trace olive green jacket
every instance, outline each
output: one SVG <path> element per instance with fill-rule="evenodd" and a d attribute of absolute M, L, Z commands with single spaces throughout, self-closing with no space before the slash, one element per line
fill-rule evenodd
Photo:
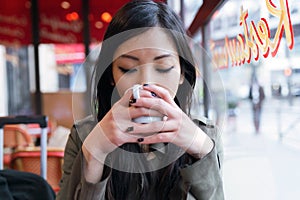
<path fill-rule="evenodd" d="M 223 156 L 223 151 L 221 139 L 218 129 L 204 120 L 196 120 L 196 122 L 202 130 L 206 132 L 211 139 L 213 140 L 215 145 L 212 151 L 204 157 L 190 165 L 186 166 L 180 170 L 181 179 L 180 184 L 172 189 L 169 199 L 174 200 L 181 200 L 185 199 L 190 200 L 194 199 L 201 200 L 223 200 L 224 198 L 222 176 L 221 172 Z M 96 120 L 91 117 L 89 117 L 77 123 L 71 130 L 65 150 L 63 170 L 63 175 L 60 184 L 61 188 L 57 196 L 57 200 L 68 200 L 79 199 L 89 200 L 91 199 L 100 200 L 105 200 L 105 191 L 108 178 L 107 178 L 96 184 L 89 183 L 85 180 L 82 171 L 83 167 L 83 155 L 81 149 L 82 144 L 84 140 L 96 124 Z M 127 199 L 135 200 L 137 198 L 131 197 Z M 151 197 L 151 194 L 149 194 L 149 199 L 156 199 Z"/>

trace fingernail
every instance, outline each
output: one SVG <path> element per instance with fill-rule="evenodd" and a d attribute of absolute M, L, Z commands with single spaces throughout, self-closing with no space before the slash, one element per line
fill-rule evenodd
<path fill-rule="evenodd" d="M 149 86 L 149 84 L 145 83 L 147 84 L 143 84 L 143 86 Z"/>
<path fill-rule="evenodd" d="M 143 142 L 144 140 L 144 138 L 139 138 L 138 137 L 137 142 Z"/>
<path fill-rule="evenodd" d="M 129 101 L 129 105 L 130 104 L 136 103 L 136 99 L 130 99 Z"/>
<path fill-rule="evenodd" d="M 134 130 L 134 128 L 132 127 L 128 127 L 126 130 L 126 132 L 130 132 Z"/>
<path fill-rule="evenodd" d="M 151 94 L 153 97 L 157 97 L 157 95 L 153 92 L 151 92 Z"/>

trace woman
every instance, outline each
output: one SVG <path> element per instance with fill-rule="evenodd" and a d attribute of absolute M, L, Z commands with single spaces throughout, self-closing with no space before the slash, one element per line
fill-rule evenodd
<path fill-rule="evenodd" d="M 192 57 L 182 24 L 174 12 L 164 4 L 150 1 L 134 1 L 127 4 L 116 13 L 106 32 L 99 57 L 95 69 L 96 95 L 97 99 L 95 103 L 95 117 L 91 117 L 78 122 L 72 129 L 65 149 L 64 172 L 61 182 L 61 189 L 58 195 L 58 199 L 183 199 L 223 199 L 223 190 L 221 174 L 222 149 L 217 129 L 213 126 L 202 121 L 190 119 L 189 114 L 191 95 L 196 79 L 196 73 Z M 149 117 L 161 120 L 141 123 L 135 122 L 136 117 Z M 139 98 L 133 94 L 132 87 L 138 84 Z"/>

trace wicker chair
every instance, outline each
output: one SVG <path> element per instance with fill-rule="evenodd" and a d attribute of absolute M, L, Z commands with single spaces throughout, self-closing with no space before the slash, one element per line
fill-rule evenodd
<path fill-rule="evenodd" d="M 3 130 L 4 132 L 4 143 L 3 141 L 4 149 L 4 167 L 6 168 L 10 168 L 11 157 L 13 152 L 16 148 L 27 147 L 31 147 L 35 145 L 31 136 L 27 131 L 25 126 L 20 124 L 17 125 L 5 125 Z"/>
<path fill-rule="evenodd" d="M 39 147 L 29 147 L 25 148 L 20 148 L 18 149 L 12 154 L 11 167 L 16 170 L 30 172 L 40 175 L 40 158 L 41 154 L 40 149 Z M 60 188 L 59 187 L 59 182 L 61 178 L 62 174 L 62 167 L 63 163 L 64 149 L 62 148 L 49 148 L 48 146 L 47 153 L 47 181 L 51 186 L 55 192 L 58 192 Z"/>

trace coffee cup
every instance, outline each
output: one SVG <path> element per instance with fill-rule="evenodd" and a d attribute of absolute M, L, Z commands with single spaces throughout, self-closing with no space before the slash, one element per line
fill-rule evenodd
<path fill-rule="evenodd" d="M 162 121 L 162 117 L 154 116 L 143 116 L 136 118 L 132 119 L 132 121 L 137 123 L 144 124 L 151 123 L 157 121 Z M 133 86 L 132 89 L 133 94 L 133 98 L 136 99 L 140 98 L 140 90 L 142 87 L 142 85 L 137 84 Z"/>

